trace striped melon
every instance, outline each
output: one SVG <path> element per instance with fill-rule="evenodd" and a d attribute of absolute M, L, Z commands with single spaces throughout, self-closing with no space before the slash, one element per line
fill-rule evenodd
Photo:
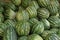
<path fill-rule="evenodd" d="M 49 21 L 51 25 L 51 27 L 60 27 L 60 19 L 56 16 L 52 16 L 48 18 Z"/>
<path fill-rule="evenodd" d="M 5 31 L 4 33 L 3 40 L 17 40 L 17 36 L 15 31 L 13 27 L 8 27 Z"/>
<path fill-rule="evenodd" d="M 21 21 L 17 23 L 16 26 L 16 30 L 19 36 L 24 36 L 29 34 L 30 30 L 30 26 L 29 22 L 25 21 Z"/>
<path fill-rule="evenodd" d="M 41 18 L 48 18 L 50 14 L 50 12 L 45 8 L 39 8 L 38 11 L 38 17 Z"/>
<path fill-rule="evenodd" d="M 60 40 L 60 37 L 58 35 L 54 34 L 49 34 L 47 35 L 45 40 Z"/>
<path fill-rule="evenodd" d="M 18 21 L 25 20 L 29 20 L 29 15 L 27 11 L 20 7 L 19 6 L 19 10 L 16 15 L 16 20 Z"/>
<path fill-rule="evenodd" d="M 28 38 L 28 40 L 43 40 L 43 38 L 37 34 L 31 34 Z"/>
<path fill-rule="evenodd" d="M 37 16 L 37 11 L 34 7 L 30 6 L 26 8 L 26 9 L 28 13 L 30 18 L 33 18 Z"/>
<path fill-rule="evenodd" d="M 21 36 L 23 37 L 19 37 L 18 40 L 27 40 L 28 37 L 26 36 Z"/>
<path fill-rule="evenodd" d="M 5 14 L 5 18 L 8 19 L 14 19 L 16 15 L 16 13 L 11 9 L 7 9 Z"/>
<path fill-rule="evenodd" d="M 36 34 L 41 34 L 44 30 L 44 26 L 42 22 L 39 22 L 34 25 L 33 26 L 31 30 L 31 33 Z"/>
<path fill-rule="evenodd" d="M 44 29 L 50 29 L 50 22 L 46 19 L 41 19 L 41 21 L 42 21 L 44 25 Z"/>

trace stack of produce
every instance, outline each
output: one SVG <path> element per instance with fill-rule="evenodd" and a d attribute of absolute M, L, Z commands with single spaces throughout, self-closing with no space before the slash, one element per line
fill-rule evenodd
<path fill-rule="evenodd" d="M 8 0 L 10 1 L 6 0 L 4 3 L 4 1 L 0 1 L 0 40 L 60 40 L 60 5 L 59 0 Z"/>

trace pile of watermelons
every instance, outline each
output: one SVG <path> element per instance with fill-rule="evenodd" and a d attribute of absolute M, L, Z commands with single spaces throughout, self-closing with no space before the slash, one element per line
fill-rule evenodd
<path fill-rule="evenodd" d="M 60 1 L 59 3 L 60 0 L 0 0 L 0 40 L 60 40 Z"/>

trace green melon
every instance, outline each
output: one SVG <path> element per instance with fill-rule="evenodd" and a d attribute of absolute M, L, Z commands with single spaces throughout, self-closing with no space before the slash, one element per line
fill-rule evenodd
<path fill-rule="evenodd" d="M 47 35 L 45 40 L 60 40 L 60 37 L 58 35 L 54 34 L 50 34 L 48 35 Z"/>
<path fill-rule="evenodd" d="M 4 29 L 5 31 L 7 27 L 4 23 L 0 23 L 0 36 L 4 37 L 3 36 L 4 32 Z"/>
<path fill-rule="evenodd" d="M 42 22 L 39 22 L 34 25 L 33 26 L 31 30 L 31 33 L 40 34 L 44 31 L 44 26 Z"/>
<path fill-rule="evenodd" d="M 52 31 L 56 33 L 57 34 L 59 30 L 58 28 L 53 28 L 49 30 Z"/>
<path fill-rule="evenodd" d="M 4 9 L 0 4 L 0 12 L 1 14 L 4 10 Z"/>
<path fill-rule="evenodd" d="M 8 19 L 14 19 L 16 15 L 16 13 L 11 9 L 7 9 L 5 14 L 5 18 Z"/>
<path fill-rule="evenodd" d="M 60 38 L 60 29 L 59 27 L 57 34 Z"/>
<path fill-rule="evenodd" d="M 50 14 L 50 12 L 45 8 L 39 8 L 38 11 L 38 17 L 41 18 L 48 18 Z"/>
<path fill-rule="evenodd" d="M 22 0 L 22 6 L 26 8 L 27 7 L 28 7 L 31 1 L 32 0 Z"/>
<path fill-rule="evenodd" d="M 44 40 L 48 34 L 54 34 L 55 33 L 56 35 L 56 31 L 48 30 L 44 30 L 42 34 L 41 35 L 43 38 Z"/>
<path fill-rule="evenodd" d="M 42 21 L 44 25 L 44 29 L 50 29 L 50 22 L 46 19 L 41 19 L 41 21 Z"/>
<path fill-rule="evenodd" d="M 28 37 L 26 36 L 21 36 L 23 37 L 19 37 L 18 40 L 27 40 Z"/>
<path fill-rule="evenodd" d="M 16 15 L 16 20 L 18 21 L 25 20 L 29 20 L 29 15 L 27 11 L 20 7 L 19 10 Z"/>
<path fill-rule="evenodd" d="M 4 33 L 3 40 L 17 40 L 17 36 L 15 31 L 13 27 L 8 27 L 5 31 Z"/>
<path fill-rule="evenodd" d="M 12 20 L 8 20 L 10 19 L 6 20 L 4 23 L 8 26 L 6 27 L 15 27 L 16 24 L 17 23 Z"/>
<path fill-rule="evenodd" d="M 5 9 L 11 9 L 15 11 L 16 10 L 16 6 L 11 2 L 9 2 L 5 3 L 5 7 L 4 5 Z"/>
<path fill-rule="evenodd" d="M 3 22 L 4 21 L 4 17 L 2 13 L 0 13 L 0 22 Z"/>
<path fill-rule="evenodd" d="M 31 1 L 29 5 L 30 6 L 36 7 L 34 8 L 36 9 L 40 8 L 39 7 L 38 3 L 35 1 Z"/>
<path fill-rule="evenodd" d="M 29 22 L 23 21 L 21 21 L 17 23 L 16 26 L 16 30 L 19 36 L 21 36 L 28 35 L 30 31 L 30 26 Z"/>
<path fill-rule="evenodd" d="M 51 27 L 60 27 L 60 19 L 56 16 L 52 16 L 48 18 L 49 21 L 51 25 Z"/>
<path fill-rule="evenodd" d="M 37 0 L 40 6 L 43 7 L 48 8 L 46 7 L 50 5 L 50 0 Z"/>
<path fill-rule="evenodd" d="M 43 40 L 43 38 L 37 34 L 31 34 L 28 38 L 28 40 Z"/>
<path fill-rule="evenodd" d="M 56 0 L 50 0 L 50 5 L 47 7 L 50 12 L 51 15 L 56 15 L 58 12 L 59 2 Z"/>
<path fill-rule="evenodd" d="M 31 18 L 29 21 L 31 25 L 32 26 L 39 22 L 38 19 L 34 18 Z"/>
<path fill-rule="evenodd" d="M 30 18 L 33 18 L 37 16 L 37 9 L 36 11 L 35 7 L 30 6 L 26 8 L 26 9 L 28 13 Z"/>
<path fill-rule="evenodd" d="M 20 5 L 22 0 L 10 0 L 17 6 L 19 6 Z"/>

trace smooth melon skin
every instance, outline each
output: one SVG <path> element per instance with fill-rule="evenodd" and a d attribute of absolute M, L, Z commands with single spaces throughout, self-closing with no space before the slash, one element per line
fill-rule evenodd
<path fill-rule="evenodd" d="M 18 35 L 20 36 L 24 36 L 29 35 L 30 31 L 30 26 L 29 22 L 25 21 L 21 21 L 17 23 L 16 26 L 16 30 Z"/>
<path fill-rule="evenodd" d="M 43 38 L 37 34 L 30 34 L 32 35 L 28 36 L 28 40 L 43 40 Z"/>

